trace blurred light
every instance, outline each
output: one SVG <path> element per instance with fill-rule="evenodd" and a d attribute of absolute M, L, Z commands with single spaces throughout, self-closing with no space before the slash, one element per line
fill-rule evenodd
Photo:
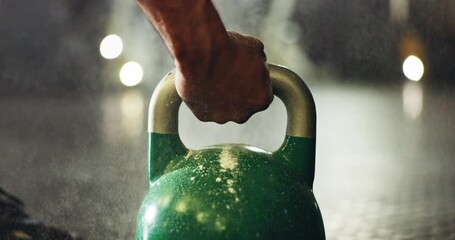
<path fill-rule="evenodd" d="M 102 103 L 101 107 L 102 113 L 102 133 L 103 141 L 109 144 L 116 144 L 122 139 L 118 137 L 118 129 L 120 125 L 121 118 L 119 106 L 117 97 L 113 96 L 113 94 L 109 94 L 102 98 Z"/>
<path fill-rule="evenodd" d="M 123 48 L 123 44 L 121 38 L 114 34 L 112 34 L 107 36 L 101 41 L 100 48 L 100 52 L 103 57 L 107 59 L 114 59 L 118 57 L 122 52 Z"/>
<path fill-rule="evenodd" d="M 413 55 L 409 55 L 403 63 L 403 72 L 405 76 L 409 79 L 413 81 L 419 81 L 422 77 L 424 73 L 424 66 L 422 61 L 417 57 Z"/>
<path fill-rule="evenodd" d="M 143 100 L 141 92 L 134 89 L 129 89 L 132 91 L 127 91 L 122 95 L 121 102 L 121 113 L 127 117 L 136 117 L 143 114 L 144 100 Z"/>
<path fill-rule="evenodd" d="M 417 83 L 410 82 L 406 82 L 404 86 L 403 93 L 403 106 L 405 114 L 406 114 L 413 119 L 416 119 L 422 113 L 423 105 L 423 93 L 421 85 Z"/>
<path fill-rule="evenodd" d="M 143 76 L 143 70 L 140 64 L 136 62 L 131 61 L 123 65 L 120 71 L 120 72 L 119 76 L 122 83 L 126 86 L 130 87 L 138 85 L 142 80 Z"/>
<path fill-rule="evenodd" d="M 120 107 L 122 115 L 121 122 L 122 132 L 133 139 L 138 138 L 136 137 L 143 133 L 143 128 L 144 124 L 143 120 L 144 112 L 144 105 L 145 105 L 143 96 L 141 91 L 137 89 L 129 89 L 123 93 L 120 100 Z"/>
<path fill-rule="evenodd" d="M 410 0 L 389 0 L 389 8 L 390 8 L 389 12 L 391 22 L 401 24 L 401 23 L 405 23 L 408 21 L 409 17 L 409 10 Z"/>

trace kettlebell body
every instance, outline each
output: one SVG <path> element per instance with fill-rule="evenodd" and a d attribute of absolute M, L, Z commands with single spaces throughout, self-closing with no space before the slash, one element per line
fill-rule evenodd
<path fill-rule="evenodd" d="M 268 152 L 253 146 L 238 144 L 228 144 L 212 146 L 196 150 L 189 150 L 182 143 L 178 134 L 177 123 L 178 108 L 181 102 L 175 90 L 172 73 L 168 74 L 161 82 L 153 94 L 149 113 L 149 176 L 150 186 L 139 212 L 136 240 L 161 239 L 325 239 L 324 229 L 321 214 L 312 191 L 312 186 L 314 175 L 315 141 L 315 116 L 314 103 L 308 89 L 297 75 L 282 67 L 270 65 L 270 74 L 275 94 L 283 100 L 288 111 L 288 128 L 284 143 L 276 152 Z M 303 103 L 293 108 L 292 101 Z M 297 109 L 303 107 L 307 109 Z"/>

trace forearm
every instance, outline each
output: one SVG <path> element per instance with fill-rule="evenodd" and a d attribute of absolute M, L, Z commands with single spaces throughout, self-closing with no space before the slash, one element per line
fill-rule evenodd
<path fill-rule="evenodd" d="M 137 0 L 138 4 L 162 37 L 180 71 L 195 81 L 202 74 L 207 74 L 213 57 L 220 48 L 227 44 L 227 33 L 223 24 L 216 10 L 210 0 Z"/>

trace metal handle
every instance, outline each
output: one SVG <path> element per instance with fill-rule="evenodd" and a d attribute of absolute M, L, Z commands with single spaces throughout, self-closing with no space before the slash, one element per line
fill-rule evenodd
<path fill-rule="evenodd" d="M 268 64 L 270 77 L 274 94 L 282 100 L 287 110 L 288 119 L 286 135 L 297 137 L 316 137 L 316 112 L 313 98 L 307 86 L 299 76 L 285 67 L 272 64 Z M 165 134 L 178 134 L 178 113 L 179 107 L 182 101 L 176 90 L 174 76 L 175 71 L 173 70 L 165 76 L 158 85 L 155 90 L 152 97 L 149 109 L 149 115 L 148 130 L 149 132 Z"/>

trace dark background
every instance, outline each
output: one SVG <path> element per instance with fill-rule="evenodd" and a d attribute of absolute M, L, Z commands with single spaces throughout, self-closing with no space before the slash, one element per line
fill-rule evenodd
<path fill-rule="evenodd" d="M 317 165 L 314 191 L 323 213 L 328 239 L 455 239 L 455 120 L 454 58 L 455 54 L 455 4 L 451 1 L 376 0 L 362 1 L 309 0 L 299 1 L 242 0 L 228 1 L 216 0 L 215 4 L 228 29 L 258 36 L 264 41 L 269 61 L 287 66 L 299 74 L 309 85 L 316 101 L 318 116 Z M 31 215 L 47 224 L 77 232 L 88 239 L 134 239 L 136 215 L 147 188 L 146 169 L 146 121 L 148 100 L 156 84 L 173 66 L 173 62 L 160 39 L 133 1 L 0 0 L 0 186 L 22 199 Z M 224 142 L 238 142 L 249 143 L 271 151 L 277 149 L 284 137 L 286 116 L 282 102 L 276 100 L 269 109 L 256 115 L 245 125 L 199 123 L 186 107 L 182 107 L 180 117 L 181 137 L 187 146 L 193 148 Z M 127 61 L 135 61 L 141 64 L 144 71 L 143 81 L 135 87 L 125 87 L 119 80 L 119 69 Z M 99 53 L 100 41 L 108 34 L 117 34 L 123 39 L 123 52 L 117 59 L 105 60 Z M 409 81 L 403 73 L 402 63 L 411 54 L 422 60 L 426 71 L 419 82 Z"/>

